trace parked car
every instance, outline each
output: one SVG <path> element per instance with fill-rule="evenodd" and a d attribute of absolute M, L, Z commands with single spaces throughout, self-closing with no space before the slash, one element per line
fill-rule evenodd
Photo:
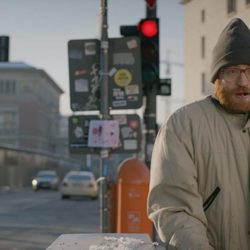
<path fill-rule="evenodd" d="M 56 190 L 59 188 L 60 180 L 55 170 L 42 170 L 40 172 L 39 170 L 35 178 L 32 179 L 32 187 L 34 190 L 43 189 L 51 189 Z"/>
<path fill-rule="evenodd" d="M 97 199 L 98 195 L 98 187 L 97 182 L 93 173 L 89 171 L 69 171 L 65 176 L 62 181 L 60 189 L 61 194 L 61 198 L 64 199 L 68 198 L 71 196 L 85 196 L 90 197 L 93 199 Z"/>

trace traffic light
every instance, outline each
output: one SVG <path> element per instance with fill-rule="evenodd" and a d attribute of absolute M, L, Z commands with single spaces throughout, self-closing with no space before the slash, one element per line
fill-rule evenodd
<path fill-rule="evenodd" d="M 125 37 L 130 36 L 138 36 L 138 29 L 136 25 L 123 25 L 121 26 L 120 27 L 120 31 L 121 35 Z"/>
<path fill-rule="evenodd" d="M 8 62 L 9 60 L 9 36 L 0 36 L 0 62 Z"/>
<path fill-rule="evenodd" d="M 142 78 L 143 86 L 144 90 L 149 89 L 154 85 L 159 83 L 159 19 L 157 18 L 145 18 L 140 21 L 139 26 L 139 36 L 141 40 L 141 52 L 142 74 Z"/>

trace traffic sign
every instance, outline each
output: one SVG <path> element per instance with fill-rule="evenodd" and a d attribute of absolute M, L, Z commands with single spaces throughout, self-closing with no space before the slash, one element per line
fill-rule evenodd
<path fill-rule="evenodd" d="M 85 40 L 70 40 L 68 43 L 68 51 L 69 69 L 70 91 L 70 102 L 72 111 L 95 110 L 99 110 L 99 103 L 100 99 L 99 94 L 99 58 L 100 44 L 99 40 L 95 39 L 87 39 Z"/>
<path fill-rule="evenodd" d="M 110 109 L 136 109 L 142 107 L 142 93 L 141 70 L 140 41 L 138 37 L 126 37 L 122 38 L 113 38 L 109 39 L 109 68 L 108 72 L 109 82 L 109 105 Z M 100 41 L 96 39 L 88 39 L 84 40 L 70 40 L 68 43 L 69 70 L 70 86 L 70 101 L 72 111 L 85 111 L 100 110 L 100 84 L 99 80 L 100 60 Z"/>
<path fill-rule="evenodd" d="M 141 69 L 140 42 L 139 38 L 135 36 L 130 36 L 132 37 L 114 38 L 109 39 L 109 56 L 109 74 L 110 78 L 109 97 L 109 104 L 112 109 L 136 109 L 142 107 L 142 90 Z"/>
<path fill-rule="evenodd" d="M 113 115 L 113 119 L 118 121 L 119 125 L 120 135 L 120 140 L 119 145 L 117 148 L 113 148 L 111 153 L 137 153 L 141 151 L 142 135 L 141 130 L 142 132 L 141 126 L 141 122 L 140 117 L 136 114 L 124 114 L 120 115 Z"/>
<path fill-rule="evenodd" d="M 112 153 L 135 153 L 140 152 L 141 148 L 141 142 L 142 138 L 141 129 L 141 122 L 140 117 L 136 114 L 124 114 L 120 115 L 113 115 L 111 120 L 117 121 L 119 125 L 119 140 L 118 147 L 110 149 Z M 88 144 L 89 127 L 92 120 L 98 120 L 100 117 L 93 115 L 77 115 L 69 117 L 69 146 L 71 154 L 99 154 L 101 149 L 98 147 L 89 147 Z"/>
<path fill-rule="evenodd" d="M 157 95 L 167 96 L 171 96 L 171 78 L 163 78 L 165 79 L 160 79 L 160 81 L 158 85 L 157 86 Z"/>

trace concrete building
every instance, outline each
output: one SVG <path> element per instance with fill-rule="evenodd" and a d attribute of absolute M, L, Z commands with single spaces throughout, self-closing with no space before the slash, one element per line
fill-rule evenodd
<path fill-rule="evenodd" d="M 184 5 L 184 11 L 185 15 L 184 20 L 184 54 L 185 67 L 184 70 L 184 77 L 185 91 L 184 93 L 186 102 L 190 102 L 212 93 L 212 85 L 210 82 L 210 69 L 212 50 L 217 40 L 219 35 L 230 19 L 237 17 L 242 18 L 247 25 L 250 26 L 250 0 L 182 0 L 182 4 Z"/>
<path fill-rule="evenodd" d="M 42 150 L 56 153 L 57 151 L 58 138 L 60 133 L 59 128 L 60 117 L 59 108 L 59 99 L 63 91 L 44 70 L 38 69 L 21 62 L 0 62 L 0 143 Z"/>
<path fill-rule="evenodd" d="M 69 151 L 69 146 L 68 129 L 68 125 L 69 117 L 67 116 L 62 116 L 61 114 L 59 122 L 59 133 L 57 147 L 57 152 L 65 156 L 69 156 L 70 155 Z M 78 158 L 73 155 L 71 155 L 74 158 Z"/>

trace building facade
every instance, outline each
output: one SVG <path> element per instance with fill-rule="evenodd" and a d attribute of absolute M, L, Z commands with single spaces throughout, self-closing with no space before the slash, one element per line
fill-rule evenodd
<path fill-rule="evenodd" d="M 223 29 L 232 18 L 239 17 L 243 19 L 246 24 L 250 27 L 250 0 L 183 0 L 184 10 L 185 15 L 184 20 L 184 59 L 185 63 L 184 74 L 184 81 L 185 89 L 184 94 L 186 102 L 190 102 L 212 93 L 212 85 L 210 82 L 210 70 L 212 50 L 216 43 L 219 35 Z"/>
<path fill-rule="evenodd" d="M 59 99 L 63 91 L 44 70 L 38 69 L 30 66 L 24 63 L 10 62 L 0 62 L 0 143 L 14 145 L 19 147 L 35 149 L 56 153 L 57 151 L 58 138 L 60 133 L 59 128 L 60 117 L 59 106 Z"/>

